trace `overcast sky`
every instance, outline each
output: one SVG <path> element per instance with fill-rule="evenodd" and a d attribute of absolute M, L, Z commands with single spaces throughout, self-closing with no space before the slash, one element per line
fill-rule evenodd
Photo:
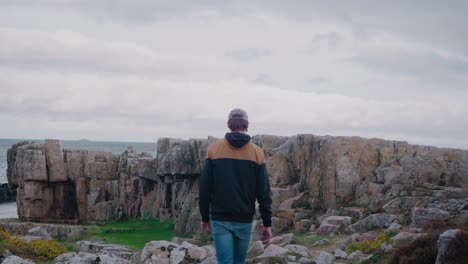
<path fill-rule="evenodd" d="M 250 134 L 296 135 L 304 133 L 385 138 L 446 147 L 468 148 L 468 1 L 318 1 L 248 0 L 226 1 L 217 0 L 185 1 L 125 0 L 0 0 L 0 138 L 42 138 L 144 141 L 154 142 L 160 137 L 177 137 L 184 138 L 213 136 L 222 137 L 226 131 L 226 116 L 233 107 L 243 107 L 250 115 Z"/>

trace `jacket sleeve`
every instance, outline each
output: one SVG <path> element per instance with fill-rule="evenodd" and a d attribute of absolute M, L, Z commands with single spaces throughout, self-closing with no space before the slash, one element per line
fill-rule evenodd
<path fill-rule="evenodd" d="M 213 181 L 211 160 L 208 157 L 205 162 L 204 167 L 199 180 L 199 204 L 200 212 L 202 217 L 202 221 L 205 222 L 210 221 L 210 207 L 212 192 Z"/>
<path fill-rule="evenodd" d="M 271 204 L 272 202 L 270 185 L 265 162 L 260 167 L 259 172 L 257 176 L 257 191 L 256 189 L 257 196 L 257 200 L 259 204 L 259 207 L 264 227 L 271 227 L 271 215 L 272 217 Z"/>

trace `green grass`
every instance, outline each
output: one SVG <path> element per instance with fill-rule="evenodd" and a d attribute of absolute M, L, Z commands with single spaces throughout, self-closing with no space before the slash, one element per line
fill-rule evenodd
<path fill-rule="evenodd" d="M 330 240 L 330 236 L 313 235 L 303 234 L 297 234 L 295 235 L 296 239 L 296 244 L 302 245 L 310 248 L 316 242 L 323 239 L 327 239 Z"/>
<path fill-rule="evenodd" d="M 114 244 L 125 245 L 135 249 L 142 249 L 147 242 L 158 240 L 165 240 L 169 241 L 175 236 L 174 228 L 174 224 L 170 222 L 161 222 L 157 220 L 147 219 L 143 220 L 131 220 L 123 222 L 116 222 L 98 226 L 89 227 L 87 233 L 82 239 L 97 241 L 99 240 Z"/>

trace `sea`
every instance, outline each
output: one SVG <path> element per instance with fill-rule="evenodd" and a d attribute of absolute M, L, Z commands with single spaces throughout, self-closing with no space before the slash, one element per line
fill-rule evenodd
<path fill-rule="evenodd" d="M 120 142 L 98 141 L 93 141 L 84 139 L 82 140 L 61 140 L 65 149 L 81 150 L 102 151 L 107 151 L 116 154 L 122 154 L 129 146 L 133 146 L 136 151 L 140 153 L 143 152 L 149 153 L 155 157 L 156 153 L 156 142 L 151 143 L 147 142 Z M 41 140 L 18 139 L 0 139 L 0 183 L 7 183 L 6 171 L 7 167 L 7 150 L 14 144 L 24 141 L 31 141 L 41 143 L 45 141 Z M 0 203 L 0 218 L 17 218 L 16 203 Z"/>

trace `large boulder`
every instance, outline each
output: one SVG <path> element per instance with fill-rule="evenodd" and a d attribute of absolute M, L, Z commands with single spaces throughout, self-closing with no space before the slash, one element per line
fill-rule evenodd
<path fill-rule="evenodd" d="M 12 256 L 14 255 L 6 257 L 3 261 L 2 264 L 35 264 L 34 262 L 28 259 L 24 259 L 17 256 Z"/>
<path fill-rule="evenodd" d="M 30 229 L 27 234 L 31 236 L 34 236 L 39 237 L 43 240 L 52 240 L 52 236 L 41 226 L 37 226 Z"/>
<path fill-rule="evenodd" d="M 396 218 L 396 216 L 387 214 L 385 213 L 381 213 L 377 214 L 374 214 L 367 217 L 351 225 L 346 228 L 346 231 L 352 233 L 364 233 L 372 230 L 379 229 L 385 229 L 389 227 Z"/>
<path fill-rule="evenodd" d="M 446 231 L 440 235 L 438 243 L 438 254 L 436 264 L 447 264 L 468 263 L 468 254 L 467 250 L 468 240 L 468 233 L 458 229 L 452 229 Z"/>
<path fill-rule="evenodd" d="M 393 247 L 398 248 L 402 248 L 407 247 L 411 245 L 417 240 L 423 238 L 427 236 L 427 234 L 423 233 L 400 232 L 394 237 L 390 239 L 393 241 Z"/>
<path fill-rule="evenodd" d="M 115 257 L 130 260 L 135 253 L 134 250 L 124 246 L 118 245 L 109 244 L 104 242 L 98 241 L 78 241 L 76 244 L 80 252 L 91 253 L 96 254 L 98 253 L 107 255 L 111 257 Z"/>
<path fill-rule="evenodd" d="M 333 254 L 323 251 L 321 251 L 319 257 L 315 260 L 316 264 L 333 264 L 335 261 L 335 256 Z"/>
<path fill-rule="evenodd" d="M 81 264 L 90 263 L 111 264 L 130 264 L 132 263 L 128 260 L 117 257 L 104 254 L 96 254 L 81 252 L 77 253 L 66 253 L 59 256 L 54 260 L 54 264 Z"/>
<path fill-rule="evenodd" d="M 413 227 L 423 227 L 431 224 L 443 222 L 449 220 L 451 217 L 450 213 L 447 212 L 443 210 L 435 208 L 414 208 L 412 211 L 412 223 Z"/>
<path fill-rule="evenodd" d="M 343 231 L 350 225 L 352 221 L 351 217 L 347 216 L 329 216 L 323 220 L 320 226 L 317 231 L 317 234 L 322 235 L 326 235 L 335 234 L 339 232 Z"/>

